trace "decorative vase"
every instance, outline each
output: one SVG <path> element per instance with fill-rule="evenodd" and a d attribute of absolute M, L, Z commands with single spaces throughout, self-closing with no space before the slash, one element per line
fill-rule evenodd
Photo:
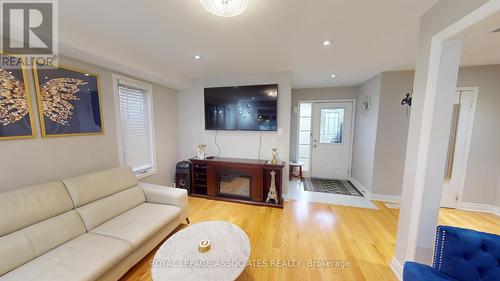
<path fill-rule="evenodd" d="M 204 144 L 200 144 L 199 146 L 198 144 L 198 148 L 197 157 L 199 159 L 205 159 L 206 155 L 205 148 L 206 150 L 206 145 Z"/>
<path fill-rule="evenodd" d="M 277 157 L 277 148 L 272 148 L 272 157 L 271 164 L 275 165 L 278 164 Z"/>

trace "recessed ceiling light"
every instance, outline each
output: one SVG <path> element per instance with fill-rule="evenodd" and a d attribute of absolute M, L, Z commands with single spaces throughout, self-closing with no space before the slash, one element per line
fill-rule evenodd
<path fill-rule="evenodd" d="M 337 75 L 333 74 L 329 77 L 334 78 L 336 78 L 336 76 Z"/>
<path fill-rule="evenodd" d="M 326 40 L 322 42 L 322 45 L 325 46 L 330 46 L 331 45 L 331 41 L 327 40 Z"/>
<path fill-rule="evenodd" d="M 201 56 L 199 55 L 195 55 L 193 58 L 196 60 L 200 60 L 201 58 Z"/>

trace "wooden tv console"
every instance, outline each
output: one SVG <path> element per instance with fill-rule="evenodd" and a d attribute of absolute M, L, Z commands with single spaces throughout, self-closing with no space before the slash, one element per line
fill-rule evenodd
<path fill-rule="evenodd" d="M 191 163 L 191 196 L 222 200 L 283 208 L 282 189 L 282 172 L 284 163 L 274 165 L 270 164 L 265 160 L 259 160 L 216 157 L 212 159 L 200 159 L 194 158 L 190 159 Z M 248 178 L 250 183 L 250 189 L 248 196 L 229 196 L 220 193 L 220 179 L 222 174 L 229 174 Z M 271 183 L 271 172 L 275 171 L 275 183 L 278 195 L 278 202 L 266 202 L 267 197 Z"/>

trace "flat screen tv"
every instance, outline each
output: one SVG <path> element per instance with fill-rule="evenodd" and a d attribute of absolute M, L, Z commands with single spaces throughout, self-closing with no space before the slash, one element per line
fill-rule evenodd
<path fill-rule="evenodd" d="M 253 131 L 277 131 L 277 114 L 278 84 L 260 85 L 230 87 L 204 88 L 205 114 L 205 130 L 230 130 Z"/>

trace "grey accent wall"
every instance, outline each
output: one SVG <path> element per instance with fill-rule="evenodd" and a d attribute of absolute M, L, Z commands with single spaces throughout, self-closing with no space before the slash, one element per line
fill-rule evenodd
<path fill-rule="evenodd" d="M 381 74 L 380 102 L 377 126 L 376 146 L 374 160 L 373 175 L 371 192 L 376 194 L 393 195 L 400 195 L 402 186 L 404 170 L 406 149 L 409 121 L 409 108 L 405 106 L 401 106 L 401 101 L 404 94 L 411 91 L 413 85 L 414 71 L 401 71 L 399 72 L 386 72 Z"/>
<path fill-rule="evenodd" d="M 356 85 L 351 87 L 338 87 L 316 88 L 296 89 L 292 89 L 292 99 L 291 110 L 292 114 L 291 119 L 290 150 L 290 159 L 294 161 L 296 160 L 298 132 L 297 124 L 298 118 L 298 111 L 295 111 L 299 101 L 325 101 L 352 99 L 356 99 L 358 88 Z"/>
<path fill-rule="evenodd" d="M 381 83 L 381 74 L 379 74 L 364 83 L 360 85 L 357 100 L 353 153 L 351 177 L 356 181 L 361 184 L 369 190 L 372 190 L 372 182 L 374 162 L 375 152 L 375 147 L 377 135 L 377 128 Z M 368 96 L 371 97 L 371 108 L 367 111 L 361 110 L 361 102 L 364 96 Z"/>
<path fill-rule="evenodd" d="M 103 113 L 104 135 L 88 136 L 73 136 L 53 138 L 41 138 L 32 71 L 28 71 L 30 93 L 32 98 L 35 122 L 36 138 L 18 140 L 0 141 L 0 192 L 15 189 L 34 184 L 80 175 L 86 173 L 119 166 L 115 112 L 115 104 L 112 75 L 119 72 L 106 69 L 70 58 L 62 57 L 60 61 L 60 65 L 79 69 L 100 75 L 101 104 Z M 159 174 L 143 179 L 143 181 L 160 184 L 171 185 L 174 180 L 175 159 L 177 159 L 177 114 L 176 110 L 177 96 L 174 90 L 158 85 L 153 85 L 154 98 L 155 130 Z"/>
<path fill-rule="evenodd" d="M 158 173 L 140 180 L 140 181 L 156 184 L 172 186 L 175 181 L 175 166 L 178 161 L 178 124 L 177 93 L 175 90 L 158 85 L 153 84 L 153 99 L 154 121 L 155 130 L 156 154 L 158 169 Z"/>
<path fill-rule="evenodd" d="M 473 127 L 471 144 L 462 201 L 472 203 L 495 205 L 500 206 L 500 201 L 496 200 L 496 194 L 500 192 L 500 109 L 500 65 L 492 65 L 488 66 L 484 66 L 462 67 L 459 72 L 458 83 L 458 87 L 468 87 L 479 86 L 479 92 L 474 123 Z"/>

